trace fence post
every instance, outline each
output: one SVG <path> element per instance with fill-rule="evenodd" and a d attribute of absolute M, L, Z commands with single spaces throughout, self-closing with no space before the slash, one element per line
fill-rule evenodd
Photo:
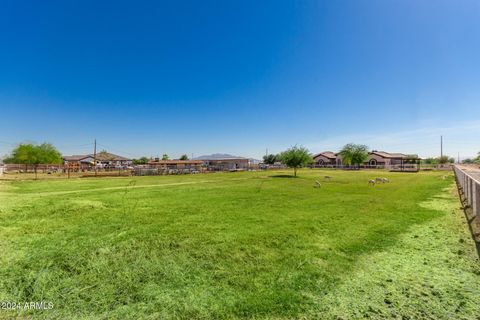
<path fill-rule="evenodd" d="M 471 184 L 470 189 L 470 202 L 469 200 L 470 206 L 474 207 L 473 206 L 475 191 L 476 184 L 474 180 L 470 178 L 469 181 L 470 179 L 470 186 Z"/>
<path fill-rule="evenodd" d="M 455 173 L 456 179 L 458 184 L 461 189 L 461 201 L 465 200 L 471 210 L 471 216 L 466 218 L 470 219 L 469 220 L 469 224 L 471 232 L 473 237 L 477 243 L 477 249 L 480 256 L 480 188 L 480 181 L 471 176 L 458 167 L 455 167 Z M 468 214 L 465 212 L 466 216 Z"/>
<path fill-rule="evenodd" d="M 466 195 L 467 200 L 467 204 L 471 206 L 471 197 L 472 199 L 471 193 L 472 185 L 472 181 L 468 176 L 467 180 L 468 179 L 467 181 L 468 191 Z"/>
<path fill-rule="evenodd" d="M 474 216 L 478 216 L 477 215 L 480 210 L 480 186 L 479 184 L 475 184 L 475 189 L 473 201 L 472 211 Z M 478 217 L 477 218 L 478 220 Z"/>

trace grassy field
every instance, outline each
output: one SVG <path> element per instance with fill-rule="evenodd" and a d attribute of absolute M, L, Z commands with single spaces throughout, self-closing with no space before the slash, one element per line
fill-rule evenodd
<path fill-rule="evenodd" d="M 42 181 L 0 181 L 0 301 L 47 301 L 55 303 L 52 311 L 0 311 L 0 318 L 23 317 L 66 319 L 208 319 L 212 318 L 301 319 L 401 318 L 406 319 L 477 319 L 480 312 L 480 265 L 458 200 L 453 188 L 453 176 L 443 179 L 444 172 L 404 173 L 301 170 L 298 178 L 288 178 L 289 171 L 208 174 L 180 176 L 56 180 Z M 387 176 L 392 182 L 369 187 L 366 181 L 377 176 Z M 326 173 L 334 177 L 330 183 L 322 180 Z M 322 188 L 313 188 L 316 179 L 322 182 Z"/>

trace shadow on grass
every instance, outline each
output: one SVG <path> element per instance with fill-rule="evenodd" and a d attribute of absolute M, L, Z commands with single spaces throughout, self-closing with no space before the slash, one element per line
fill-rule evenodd
<path fill-rule="evenodd" d="M 272 175 L 268 177 L 275 178 L 298 178 L 292 175 L 280 174 L 282 175 Z"/>

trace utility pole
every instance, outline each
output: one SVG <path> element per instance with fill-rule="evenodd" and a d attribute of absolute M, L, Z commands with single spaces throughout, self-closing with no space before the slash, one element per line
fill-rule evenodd
<path fill-rule="evenodd" d="M 440 139 L 440 148 L 441 150 L 440 149 L 441 153 L 441 157 L 443 157 L 443 137 L 441 134 Z"/>
<path fill-rule="evenodd" d="M 457 163 L 460 164 L 460 155 L 458 151 L 458 158 L 456 159 L 458 159 Z"/>
<path fill-rule="evenodd" d="M 266 148 L 266 152 L 265 155 L 268 156 L 268 148 Z"/>
<path fill-rule="evenodd" d="M 94 168 L 95 176 L 97 176 L 97 172 L 96 157 L 96 139 L 94 139 L 94 152 L 93 156 L 94 160 Z"/>

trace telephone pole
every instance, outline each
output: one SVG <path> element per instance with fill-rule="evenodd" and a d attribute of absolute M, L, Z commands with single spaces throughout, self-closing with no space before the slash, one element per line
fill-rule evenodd
<path fill-rule="evenodd" d="M 440 149 L 441 153 L 441 157 L 443 157 L 443 137 L 441 134 L 440 139 L 440 148 L 441 150 Z"/>
<path fill-rule="evenodd" d="M 94 139 L 94 151 L 93 155 L 94 161 L 94 168 L 95 176 L 97 176 L 97 172 L 96 157 L 96 139 Z"/>

